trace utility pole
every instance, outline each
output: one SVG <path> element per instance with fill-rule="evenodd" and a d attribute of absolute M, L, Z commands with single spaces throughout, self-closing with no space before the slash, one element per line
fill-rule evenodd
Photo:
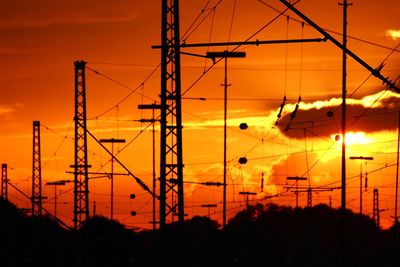
<path fill-rule="evenodd" d="M 341 187 L 317 187 L 303 186 L 299 187 L 297 184 L 295 192 L 300 193 L 307 193 L 307 207 L 310 208 L 312 207 L 312 194 L 315 192 L 326 192 L 341 189 Z M 329 197 L 329 205 L 331 208 L 332 204 L 331 197 Z M 292 186 L 285 186 L 286 189 L 292 189 Z"/>
<path fill-rule="evenodd" d="M 362 180 L 363 176 L 362 171 L 362 166 L 363 160 L 372 160 L 375 158 L 371 157 L 365 157 L 361 156 L 357 157 L 351 156 L 350 159 L 353 160 L 361 160 L 360 163 L 360 215 L 362 215 L 362 203 L 363 205 L 362 196 Z"/>
<path fill-rule="evenodd" d="M 32 180 L 32 193 L 31 198 L 32 212 L 32 216 L 42 217 L 42 189 L 41 182 L 42 184 L 41 173 L 41 160 L 40 137 L 40 121 L 33 121 L 33 157 Z"/>
<path fill-rule="evenodd" d="M 261 190 L 259 191 L 264 192 L 264 172 L 262 172 L 261 183 L 261 187 L 260 185 L 261 189 Z"/>
<path fill-rule="evenodd" d="M 89 215 L 89 200 L 88 177 L 88 168 L 91 167 L 88 163 L 87 146 L 86 108 L 86 91 L 85 68 L 86 62 L 82 61 L 75 61 L 74 65 L 75 67 L 75 114 L 74 119 L 75 123 L 74 154 L 74 165 L 69 166 L 74 169 L 74 230 L 79 230 L 82 226 L 84 221 L 88 219 Z"/>
<path fill-rule="evenodd" d="M 179 20 L 179 0 L 162 0 L 161 41 L 162 45 L 161 52 L 161 110 L 160 165 L 160 228 L 164 228 L 167 222 L 167 217 L 172 216 L 171 220 L 177 215 L 179 224 L 184 222 L 184 198 L 183 175 L 182 129 L 181 94 L 181 77 L 180 48 L 173 45 L 179 45 L 180 41 Z M 177 196 L 177 201 L 173 201 L 175 193 Z"/>
<path fill-rule="evenodd" d="M 312 189 L 310 186 L 307 190 L 307 206 L 308 208 L 312 208 Z"/>
<path fill-rule="evenodd" d="M 258 194 L 254 192 L 244 191 L 243 192 L 239 192 L 239 195 L 244 195 L 246 200 L 246 206 L 248 210 L 249 207 L 249 196 L 252 195 L 256 195 Z"/>
<path fill-rule="evenodd" d="M 298 181 L 301 180 L 307 180 L 307 177 L 291 176 L 293 177 L 287 177 L 287 180 L 291 180 L 296 182 L 296 193 L 295 191 L 296 199 L 296 208 L 298 208 L 298 192 L 299 194 L 298 187 Z"/>
<path fill-rule="evenodd" d="M 342 140 L 341 169 L 341 211 L 342 215 L 341 244 L 341 266 L 346 266 L 346 259 L 345 255 L 346 251 L 346 211 L 346 144 L 347 120 L 347 106 L 346 102 L 347 92 L 347 42 L 347 12 L 348 4 L 347 0 L 343 0 L 343 4 L 339 3 L 339 5 L 343 5 L 343 21 L 342 25 L 343 29 L 342 47 L 342 109 L 341 132 Z"/>
<path fill-rule="evenodd" d="M 161 105 L 157 105 L 155 102 L 154 104 L 147 105 L 149 104 L 144 104 L 138 105 L 138 109 L 142 110 L 145 109 L 151 109 L 152 111 L 152 119 L 141 119 L 140 122 L 148 122 L 152 123 L 152 151 L 153 149 L 152 157 L 153 167 L 152 165 L 153 170 L 153 174 L 152 189 L 153 194 L 152 198 L 153 204 L 152 210 L 153 208 L 152 220 L 153 230 L 156 230 L 156 223 L 157 225 L 156 216 L 156 176 L 155 163 L 156 165 L 155 158 L 155 122 L 160 120 L 155 120 L 155 109 L 161 109 Z"/>
<path fill-rule="evenodd" d="M 398 119 L 398 134 L 397 147 L 396 164 L 396 168 L 395 189 L 395 202 L 394 223 L 394 231 L 395 237 L 394 235 L 395 241 L 395 246 L 394 244 L 395 250 L 395 257 L 394 261 L 395 265 L 396 266 L 399 261 L 399 257 L 397 251 L 400 242 L 399 240 L 399 236 L 398 215 L 398 194 L 399 174 L 399 160 L 400 154 L 399 156 L 400 144 L 400 108 L 399 106 Z"/>
<path fill-rule="evenodd" d="M 227 183 L 226 179 L 227 171 L 227 89 L 229 85 L 228 83 L 227 68 L 228 58 L 244 58 L 247 54 L 244 52 L 224 51 L 222 52 L 207 52 L 206 57 L 211 58 L 215 62 L 215 58 L 224 58 L 225 63 L 224 68 L 224 85 L 223 83 L 224 89 L 224 140 L 223 171 L 223 227 L 227 226 L 226 225 L 226 191 Z"/>
<path fill-rule="evenodd" d="M 342 209 L 345 210 L 346 208 L 346 144 L 347 120 L 346 100 L 347 96 L 347 12 L 348 4 L 347 0 L 344 0 L 343 3 L 338 3 L 343 6 L 343 34 L 342 47 L 343 45 L 342 52 L 342 133 L 341 131 L 342 139 L 342 166 L 341 171 L 342 169 Z"/>
<path fill-rule="evenodd" d="M 201 207 L 209 209 L 208 210 L 208 218 L 210 218 L 210 209 L 212 208 L 216 208 L 217 206 L 217 204 L 202 204 Z"/>
<path fill-rule="evenodd" d="M 110 213 L 110 219 L 113 220 L 114 208 L 114 164 L 114 144 L 117 143 L 124 143 L 127 141 L 124 139 L 116 139 L 112 138 L 110 139 L 100 139 L 100 142 L 103 143 L 111 143 L 111 172 L 109 176 L 109 177 L 111 181 L 111 186 Z"/>
<path fill-rule="evenodd" d="M 50 186 L 54 186 L 54 217 L 57 217 L 57 186 L 61 186 L 66 185 L 66 183 L 72 182 L 68 180 L 59 180 L 61 181 L 47 182 L 46 185 Z"/>
<path fill-rule="evenodd" d="M 373 192 L 373 219 L 378 228 L 380 227 L 380 218 L 379 201 L 379 194 L 378 189 L 374 189 Z"/>
<path fill-rule="evenodd" d="M 1 198 L 5 199 L 3 200 L 8 200 L 8 185 L 7 168 L 7 164 L 3 163 L 2 165 L 1 180 Z"/>

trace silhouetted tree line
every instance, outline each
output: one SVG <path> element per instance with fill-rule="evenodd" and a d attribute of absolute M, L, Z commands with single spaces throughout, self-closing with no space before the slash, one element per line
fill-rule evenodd
<path fill-rule="evenodd" d="M 325 205 L 319 205 L 312 208 L 295 208 L 280 206 L 274 204 L 249 206 L 231 219 L 225 229 L 221 229 L 218 223 L 206 217 L 195 216 L 181 225 L 177 223 L 168 225 L 163 231 L 133 231 L 118 222 L 97 216 L 90 218 L 78 232 L 62 228 L 55 220 L 45 216 L 40 220 L 26 215 L 6 200 L 0 199 L 0 266 L 141 266 L 186 266 L 190 267 L 205 266 L 251 266 L 341 266 L 342 240 L 342 218 L 340 210 L 330 208 Z M 347 211 L 346 216 L 345 260 L 346 266 L 395 266 L 395 229 L 380 230 L 370 218 Z"/>

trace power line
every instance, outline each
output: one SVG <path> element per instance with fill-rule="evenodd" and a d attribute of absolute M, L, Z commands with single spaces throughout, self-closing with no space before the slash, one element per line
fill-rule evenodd
<path fill-rule="evenodd" d="M 137 92 L 137 90 L 143 87 L 145 83 L 149 80 L 158 69 L 161 65 L 161 63 L 160 63 L 153 69 L 137 87 L 132 89 L 132 88 L 108 76 L 102 73 L 87 66 L 86 68 L 106 79 L 111 81 L 119 85 L 124 88 L 131 90 L 131 92 L 123 98 L 116 104 L 98 115 L 88 119 L 89 120 L 97 118 L 109 112 L 120 105 L 130 97 L 133 93 Z M 151 100 L 151 101 L 155 101 L 154 99 L 145 95 L 141 93 L 138 93 L 141 95 Z"/>
<path fill-rule="evenodd" d="M 196 85 L 212 68 L 222 60 L 223 60 L 223 58 L 219 58 L 215 60 L 211 66 L 204 70 L 202 74 L 181 94 L 182 97 Z M 244 42 L 248 41 L 257 35 L 274 22 L 282 15 L 287 11 L 290 9 L 288 8 L 287 8 L 275 17 L 267 22 L 267 23 L 254 33 L 247 38 L 246 38 Z M 236 47 L 232 49 L 232 52 L 238 50 L 243 45 L 237 45 Z M 295 5 L 302 0 L 298 0 L 292 5 Z"/>
<path fill-rule="evenodd" d="M 347 38 L 362 42 L 368 44 L 379 47 L 385 49 L 389 50 L 393 50 L 393 48 L 376 43 L 366 40 L 354 36 L 348 35 L 347 34 Z M 257 0 L 258 2 L 271 9 L 278 13 L 279 13 L 283 12 L 262 0 Z M 342 33 L 332 30 L 325 28 L 321 28 L 326 31 L 337 35 L 342 36 Z M 291 17 L 288 15 L 283 15 L 285 16 L 289 19 L 290 19 L 298 23 L 304 23 L 304 22 L 298 19 Z M 400 49 L 399 51 L 397 47 L 394 51 L 395 52 L 400 52 Z M 307 23 L 304 24 L 308 26 L 312 26 Z"/>
<path fill-rule="evenodd" d="M 119 85 L 124 88 L 131 90 L 131 92 L 117 103 L 115 105 L 96 116 L 88 119 L 89 120 L 97 118 L 109 112 L 120 105 L 122 103 L 126 100 L 141 87 L 145 85 L 144 84 L 158 69 L 161 65 L 161 63 L 160 62 L 153 70 L 137 87 L 133 89 L 130 87 L 121 82 L 117 81 L 117 80 L 106 75 L 94 69 L 87 66 L 86 67 L 86 68 L 103 77 Z M 185 40 L 201 25 L 204 20 L 199 23 L 190 33 L 188 33 L 189 31 L 194 25 L 198 19 L 205 10 L 208 5 L 210 1 L 211 0 L 209 0 L 204 7 L 201 12 L 189 28 L 184 34 L 184 36 L 187 35 Z M 93 62 L 93 64 L 99 64 L 118 65 L 122 65 L 139 66 L 141 65 L 133 64 L 124 64 L 100 62 Z M 143 96 L 154 102 L 155 100 L 152 98 L 145 95 L 141 94 Z M 222 1 L 223 0 L 221 0 L 211 9 L 215 9 Z"/>
<path fill-rule="evenodd" d="M 72 120 L 67 130 L 67 132 L 59 144 L 56 148 L 55 152 L 51 154 L 52 156 L 50 157 L 56 157 L 56 156 L 58 152 L 61 148 L 66 140 L 68 139 L 68 135 L 72 127 L 73 121 L 74 120 Z M 42 123 L 40 123 L 41 126 L 47 130 L 57 134 L 59 133 L 54 132 L 56 131 L 53 131 L 47 126 Z M 51 158 L 49 158 L 42 164 L 42 168 L 43 168 L 50 162 Z"/>
<path fill-rule="evenodd" d="M 182 36 L 182 42 L 185 43 L 190 36 L 196 31 L 211 13 L 215 13 L 216 8 L 217 8 L 222 1 L 223 0 L 219 0 L 213 7 L 207 9 L 208 3 L 209 5 L 210 0 L 209 0 L 203 8 L 192 24 L 189 27 L 186 31 Z M 195 26 L 196 22 L 200 19 L 201 15 L 205 13 L 205 11 L 208 11 L 204 18 Z"/>

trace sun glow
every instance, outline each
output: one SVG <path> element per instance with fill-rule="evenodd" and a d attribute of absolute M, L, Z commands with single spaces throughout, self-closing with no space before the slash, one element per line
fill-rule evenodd
<path fill-rule="evenodd" d="M 386 31 L 386 36 L 388 36 L 392 38 L 392 39 L 396 41 L 397 40 L 400 38 L 400 30 L 397 30 L 391 29 Z"/>
<path fill-rule="evenodd" d="M 366 133 L 364 132 L 347 132 L 345 136 L 345 143 L 347 146 L 356 145 L 363 145 L 368 144 L 370 140 L 366 137 Z M 336 141 L 340 144 L 342 144 L 342 138 L 341 134 L 333 134 L 332 136 L 331 134 L 331 139 Z"/>

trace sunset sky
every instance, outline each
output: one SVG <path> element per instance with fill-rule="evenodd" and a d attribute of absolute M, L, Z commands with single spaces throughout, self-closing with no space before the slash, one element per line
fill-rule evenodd
<path fill-rule="evenodd" d="M 32 121 L 39 120 L 41 125 L 43 195 L 49 197 L 43 206 L 52 213 L 54 204 L 54 188 L 44 185 L 48 181 L 73 180 L 69 166 L 73 164 L 74 60 L 88 61 L 86 72 L 88 130 L 98 138 L 125 138 L 128 146 L 120 145 L 118 158 L 135 174 L 151 186 L 152 172 L 152 150 L 151 127 L 135 120 L 151 117 L 151 112 L 137 110 L 137 104 L 159 102 L 160 86 L 160 51 L 150 46 L 160 44 L 161 1 L 116 0 L 58 1 L 40 0 L 36 1 L 2 0 L 0 7 L 0 161 L 8 164 L 9 181 L 27 194 L 31 195 L 32 155 Z M 286 176 L 305 176 L 310 180 L 298 182 L 300 187 L 321 187 L 333 190 L 313 193 L 313 203 L 332 203 L 333 208 L 340 206 L 340 183 L 341 143 L 334 138 L 341 131 L 341 50 L 328 41 L 324 43 L 286 44 L 252 46 L 242 46 L 238 50 L 247 52 L 246 58 L 228 59 L 228 78 L 231 85 L 228 90 L 228 217 L 232 216 L 245 207 L 245 199 L 238 193 L 242 191 L 257 192 L 250 199 L 264 203 L 272 202 L 283 205 L 295 205 L 295 195 L 285 188 L 295 186 Z M 372 215 L 372 188 L 379 188 L 382 225 L 388 226 L 393 222 L 394 206 L 399 97 L 395 92 L 387 91 L 384 85 L 350 57 L 348 63 L 348 156 L 372 156 L 375 160 L 367 162 L 347 160 L 348 207 L 358 212 L 360 163 L 368 175 L 368 189 L 363 193 L 365 214 Z M 182 55 L 182 91 L 185 200 L 185 210 L 188 216 L 209 214 L 202 204 L 219 204 L 210 210 L 211 218 L 222 222 L 222 187 L 210 187 L 195 184 L 199 182 L 222 182 L 223 150 L 223 61 L 201 76 L 213 64 L 210 60 Z M 285 7 L 279 0 L 180 0 L 181 39 L 187 43 L 198 43 L 233 41 L 260 40 L 314 38 L 324 37 L 289 11 L 274 20 Z M 348 12 L 348 48 L 374 68 L 383 64 L 382 74 L 400 84 L 400 2 L 396 0 L 353 0 Z M 139 188 L 131 176 L 116 176 L 115 181 L 115 217 L 130 227 L 151 228 L 151 196 Z M 300 0 L 296 7 L 341 42 L 342 9 L 337 0 Z M 93 177 L 89 183 L 91 212 L 95 201 L 97 214 L 109 216 L 110 180 Z M 110 170 L 109 155 L 89 138 L 89 161 L 92 171 L 106 172 Z M 58 188 L 59 217 L 67 223 L 72 224 L 72 183 Z M 29 200 L 9 186 L 9 199 L 20 207 L 30 207 Z M 222 51 L 227 47 L 183 49 L 187 52 L 203 55 L 208 51 Z M 288 99 L 276 127 L 278 111 L 285 95 Z M 299 96 L 301 100 L 298 112 L 286 130 Z M 157 130 L 156 144 L 157 174 L 159 158 L 159 134 Z M 299 205 L 306 206 L 306 193 L 299 193 Z M 238 165 L 238 159 L 245 156 L 249 160 L 246 165 Z M 239 125 L 245 121 L 250 127 L 240 131 Z M 261 193 L 261 174 L 264 173 L 264 189 Z M 129 214 L 133 209 L 139 213 L 135 218 Z M 133 200 L 128 198 L 134 192 L 138 197 Z M 257 31 L 268 24 L 266 28 L 254 36 Z M 116 172 L 125 172 L 116 165 Z M 329 110 L 334 116 L 326 116 Z"/>

